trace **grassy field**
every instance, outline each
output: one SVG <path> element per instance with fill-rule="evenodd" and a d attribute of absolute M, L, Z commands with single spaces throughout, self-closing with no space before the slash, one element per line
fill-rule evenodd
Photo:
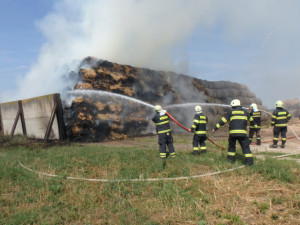
<path fill-rule="evenodd" d="M 48 143 L 44 144 L 18 137 L 11 141 L 1 137 L 0 142 L 0 158 L 1 162 L 0 175 L 0 190 L 1 194 L 0 203 L 0 224 L 137 224 L 241 224 L 299 224 L 300 218 L 300 165 L 293 161 L 274 159 L 266 154 L 267 159 L 263 161 L 256 159 L 255 165 L 217 175 L 193 179 L 149 181 L 129 181 L 138 178 L 167 178 L 196 175 L 225 170 L 243 165 L 244 156 L 238 148 L 238 158 L 236 164 L 231 164 L 226 161 L 226 152 L 208 144 L 208 153 L 196 157 L 191 155 L 184 146 L 191 150 L 191 136 L 176 135 L 175 138 L 176 158 L 168 159 L 164 170 L 162 161 L 159 157 L 157 146 L 157 136 L 132 139 L 126 142 L 102 143 L 85 145 L 81 144 Z M 67 176 L 103 179 L 112 179 L 108 182 L 95 182 L 67 179 Z M 20 166 L 19 162 L 31 169 L 60 176 L 50 177 L 29 171 Z M 129 179 L 118 183 L 115 179 Z M 225 146 L 226 142 L 218 142 Z"/>

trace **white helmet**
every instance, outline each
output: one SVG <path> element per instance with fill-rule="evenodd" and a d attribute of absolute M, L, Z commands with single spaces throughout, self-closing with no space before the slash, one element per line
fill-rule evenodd
<path fill-rule="evenodd" d="M 250 105 L 250 109 L 251 107 L 254 112 L 258 111 L 258 109 L 257 104 L 253 103 Z"/>
<path fill-rule="evenodd" d="M 232 107 L 238 106 L 242 105 L 240 103 L 240 100 L 239 99 L 235 99 L 233 100 L 232 100 L 230 104 Z"/>
<path fill-rule="evenodd" d="M 162 109 L 163 108 L 159 105 L 155 105 L 154 108 L 155 111 L 160 112 Z"/>
<path fill-rule="evenodd" d="M 276 103 L 276 107 L 283 107 L 283 102 L 280 100 L 279 99 Z"/>
<path fill-rule="evenodd" d="M 202 112 L 202 110 L 201 106 L 197 105 L 196 107 L 195 105 L 195 112 Z"/>

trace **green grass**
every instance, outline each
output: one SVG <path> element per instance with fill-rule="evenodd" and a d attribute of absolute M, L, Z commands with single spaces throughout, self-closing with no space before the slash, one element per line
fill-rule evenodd
<path fill-rule="evenodd" d="M 197 157 L 193 156 L 188 152 L 177 151 L 177 158 L 167 159 L 166 169 L 164 169 L 157 148 L 141 147 L 140 143 L 151 143 L 152 147 L 158 140 L 145 137 L 136 141 L 130 146 L 122 146 L 96 145 L 92 146 L 74 145 L 63 145 L 59 146 L 45 145 L 40 143 L 28 144 L 28 140 L 13 140 L 10 144 L 5 140 L 5 146 L 0 147 L 0 191 L 1 195 L 0 204 L 0 224 L 146 224 L 150 225 L 159 224 L 247 224 L 247 218 L 233 211 L 227 202 L 234 201 L 237 208 L 243 207 L 243 200 L 236 197 L 236 192 L 226 190 L 233 190 L 237 185 L 241 185 L 241 190 L 252 191 L 253 189 L 248 180 L 268 182 L 271 180 L 272 186 L 293 185 L 300 186 L 300 170 L 299 165 L 290 161 L 271 159 L 264 161 L 256 160 L 254 166 L 206 178 L 171 181 L 139 182 L 91 182 L 65 179 L 67 176 L 91 178 L 120 179 L 151 178 L 164 178 L 197 175 L 231 168 L 242 165 L 244 157 L 238 148 L 237 162 L 233 165 L 226 161 L 227 151 L 221 151 L 208 143 L 208 153 Z M 257 203 L 258 213 L 262 215 L 272 210 L 265 207 L 264 203 L 272 201 L 273 206 L 288 205 L 291 213 L 297 217 L 297 212 L 300 207 L 300 197 L 298 192 L 293 195 L 277 196 L 272 193 L 266 193 L 266 197 Z M 26 170 L 19 165 L 18 161 L 32 169 L 52 174 L 60 175 L 60 177 L 47 177 Z M 269 217 L 270 221 L 279 221 L 283 216 L 278 212 L 274 212 Z M 188 138 L 184 137 L 179 143 L 186 143 Z M 218 143 L 226 147 L 226 142 Z"/>
<path fill-rule="evenodd" d="M 8 157 L 14 157 L 9 160 L 13 161 L 16 166 L 18 161 L 32 169 L 62 175 L 75 176 L 94 177 L 112 179 L 133 179 L 143 177 L 143 178 L 156 177 L 171 177 L 195 175 L 199 173 L 197 168 L 208 171 L 211 169 L 224 169 L 231 165 L 227 163 L 225 158 L 218 152 L 214 151 L 209 152 L 201 157 L 194 157 L 189 153 L 177 153 L 176 160 L 171 158 L 167 159 L 167 170 L 163 170 L 162 161 L 158 156 L 158 151 L 155 149 L 146 149 L 140 150 L 139 147 L 115 147 L 101 146 L 97 147 L 93 146 L 62 146 L 58 147 L 53 147 L 45 149 L 41 148 L 33 149 L 29 150 L 23 147 L 18 147 L 13 150 L 16 153 L 12 156 L 9 151 L 2 151 L 2 154 Z M 184 163 L 188 161 L 190 163 Z"/>
<path fill-rule="evenodd" d="M 256 172 L 260 174 L 270 180 L 274 179 L 289 183 L 300 183 L 300 166 L 297 162 L 289 160 L 279 160 L 275 158 L 268 158 L 264 161 L 258 161 L 252 169 Z"/>
<path fill-rule="evenodd" d="M 275 156 L 286 155 L 284 153 L 276 152 L 262 152 L 264 151 L 257 153 L 260 155 L 270 156 L 271 157 Z"/>
<path fill-rule="evenodd" d="M 300 159 L 300 154 L 296 155 L 292 155 L 288 157 L 291 157 L 289 158 Z"/>

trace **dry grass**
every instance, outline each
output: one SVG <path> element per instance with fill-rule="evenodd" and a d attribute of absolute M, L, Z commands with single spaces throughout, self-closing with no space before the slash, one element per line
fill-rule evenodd
<path fill-rule="evenodd" d="M 19 141 L 8 149 L 0 148 L 1 159 L 0 182 L 1 198 L 0 202 L 1 212 L 0 217 L 4 224 L 134 224 L 262 224 L 299 224 L 300 218 L 300 168 L 283 161 L 275 161 L 266 162 L 255 160 L 255 167 L 247 167 L 240 170 L 213 176 L 178 181 L 98 183 L 81 181 L 74 181 L 63 178 L 51 178 L 43 176 L 38 176 L 19 167 L 15 160 L 21 160 L 26 165 L 34 169 L 49 173 L 92 178 L 116 178 L 125 177 L 132 178 L 137 176 L 164 177 L 182 176 L 186 173 L 191 175 L 200 174 L 226 168 L 233 167 L 223 159 L 226 154 L 208 144 L 208 154 L 204 156 L 194 157 L 190 155 L 191 147 L 191 136 L 175 135 L 175 145 L 178 155 L 174 160 L 168 162 L 167 169 L 162 171 L 157 149 L 157 137 L 146 137 L 114 142 L 97 143 L 93 144 L 54 147 L 39 145 L 35 148 L 15 147 L 24 145 L 27 140 Z M 270 175 L 267 167 L 274 166 L 275 174 Z M 292 179 L 285 179 L 285 171 L 290 171 Z M 236 166 L 241 165 L 239 159 Z"/>

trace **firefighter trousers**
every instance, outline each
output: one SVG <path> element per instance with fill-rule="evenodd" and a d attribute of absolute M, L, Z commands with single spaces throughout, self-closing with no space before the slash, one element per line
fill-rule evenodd
<path fill-rule="evenodd" d="M 236 141 L 238 141 L 241 147 L 246 160 L 245 160 L 246 165 L 253 165 L 253 156 L 250 149 L 249 143 L 249 139 L 247 136 L 241 137 L 229 136 L 229 140 L 228 153 L 227 159 L 231 162 L 235 162 L 236 148 Z"/>
<path fill-rule="evenodd" d="M 201 135 L 195 134 L 193 138 L 193 151 L 195 151 L 199 152 L 199 144 L 200 146 L 200 153 L 205 153 L 206 151 L 206 144 L 205 142 L 207 138 L 206 139 L 206 135 Z"/>
<path fill-rule="evenodd" d="M 256 137 L 256 142 L 258 145 L 261 144 L 261 137 L 259 132 L 260 130 L 260 128 L 250 128 L 249 131 L 249 141 L 251 141 L 250 144 L 252 141 L 255 133 Z"/>
<path fill-rule="evenodd" d="M 273 130 L 273 144 L 276 145 L 278 144 L 278 138 L 281 133 L 281 137 L 282 145 L 285 145 L 286 141 L 286 139 L 287 127 L 274 127 Z"/>
<path fill-rule="evenodd" d="M 173 138 L 171 134 L 171 132 L 166 132 L 168 133 L 164 133 L 158 134 L 158 141 L 160 154 L 160 158 L 164 159 L 167 158 L 167 148 L 168 146 L 169 154 L 171 157 L 175 157 L 175 152 L 173 144 Z"/>

